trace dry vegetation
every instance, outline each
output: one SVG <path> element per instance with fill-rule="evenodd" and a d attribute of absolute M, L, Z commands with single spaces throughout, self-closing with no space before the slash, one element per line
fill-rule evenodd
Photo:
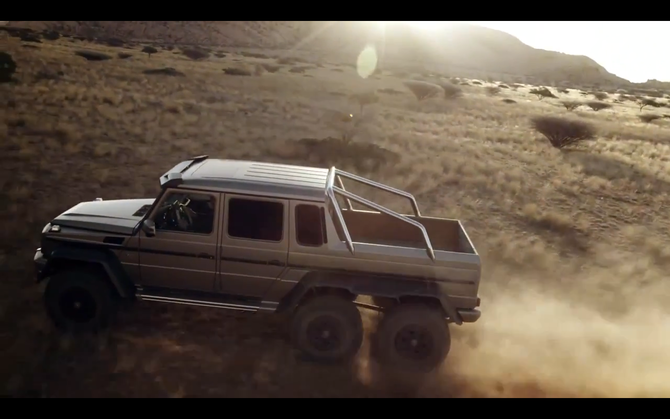
<path fill-rule="evenodd" d="M 3 278 L 0 293 L 0 394 L 18 396 L 169 396 L 173 397 L 312 396 L 670 396 L 670 287 L 666 278 L 670 262 L 667 207 L 670 202 L 670 120 L 641 115 L 644 107 L 667 108 L 669 99 L 586 94 L 576 86 L 566 89 L 451 79 L 441 76 L 399 78 L 382 71 L 365 80 L 350 66 L 222 51 L 139 45 L 89 43 L 50 35 L 33 41 L 0 34 L 5 53 L 0 73 L 1 205 Z M 474 325 L 452 328 L 455 342 L 445 369 L 410 394 L 381 379 L 365 347 L 351 369 L 316 366 L 296 359 L 285 338 L 282 319 L 141 303 L 123 314 L 113 331 L 98 337 L 74 340 L 54 332 L 43 311 L 40 290 L 32 281 L 32 257 L 42 226 L 51 218 L 81 200 L 150 197 L 158 192 L 158 176 L 176 162 L 199 153 L 219 157 L 336 166 L 414 192 L 426 214 L 461 218 L 483 257 L 482 319 Z M 385 195 L 374 195 L 379 202 L 396 207 Z M 589 95 L 599 102 L 583 101 Z"/>

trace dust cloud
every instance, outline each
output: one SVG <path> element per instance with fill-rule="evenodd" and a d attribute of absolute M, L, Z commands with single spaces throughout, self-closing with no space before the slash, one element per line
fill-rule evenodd
<path fill-rule="evenodd" d="M 651 305 L 633 308 L 623 316 L 611 318 L 596 311 L 539 291 L 522 291 L 518 293 L 501 293 L 491 298 L 485 309 L 486 314 L 477 326 L 457 331 L 451 358 L 445 367 L 450 370 L 447 374 L 461 377 L 478 393 L 485 396 L 527 396 L 529 391 L 532 395 L 586 397 L 670 397 L 670 316 L 659 307 Z"/>
<path fill-rule="evenodd" d="M 670 397 L 670 317 L 668 301 L 670 290 L 660 269 L 654 269 L 641 257 L 635 262 L 631 263 L 586 270 L 580 275 L 573 276 L 563 283 L 550 282 L 548 277 L 516 276 L 515 281 L 482 285 L 482 317 L 478 322 L 461 326 L 451 325 L 452 343 L 450 355 L 440 371 L 432 377 L 427 378 L 410 393 L 398 393 L 405 397 L 595 397 L 618 398 L 641 397 Z M 643 275 L 618 278 L 612 274 L 630 274 L 647 266 Z M 368 369 L 363 375 L 372 376 L 379 373 L 366 363 Z M 407 378 L 395 379 L 395 387 Z M 382 383 L 389 389 L 390 383 Z"/>

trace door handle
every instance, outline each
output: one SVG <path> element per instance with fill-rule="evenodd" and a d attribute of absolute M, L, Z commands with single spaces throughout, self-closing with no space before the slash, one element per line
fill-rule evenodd
<path fill-rule="evenodd" d="M 206 253 L 200 253 L 196 256 L 199 258 L 213 259 L 214 257 L 213 255 Z"/>
<path fill-rule="evenodd" d="M 268 265 L 278 266 L 282 266 L 283 265 L 281 261 L 277 260 L 272 260 L 268 262 Z"/>

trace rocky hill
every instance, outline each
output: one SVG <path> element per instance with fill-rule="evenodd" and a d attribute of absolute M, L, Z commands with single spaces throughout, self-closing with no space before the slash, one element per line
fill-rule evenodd
<path fill-rule="evenodd" d="M 623 87 L 629 85 L 628 81 L 614 75 L 588 57 L 570 55 L 532 48 L 509 34 L 496 30 L 465 24 L 455 24 L 438 31 L 423 31 L 401 23 L 351 22 L 264 21 L 10 21 L 10 26 L 55 30 L 62 33 L 88 37 L 111 37 L 137 41 L 161 43 L 312 51 L 321 55 L 328 54 L 353 59 L 367 44 L 375 44 L 384 66 L 416 65 L 457 76 L 496 77 L 503 75 L 529 78 L 531 82 L 556 83 L 600 84 Z"/>

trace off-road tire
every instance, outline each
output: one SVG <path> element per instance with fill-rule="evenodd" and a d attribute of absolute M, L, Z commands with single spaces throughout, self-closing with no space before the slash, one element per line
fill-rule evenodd
<path fill-rule="evenodd" d="M 385 312 L 372 339 L 372 354 L 382 366 L 391 368 L 411 373 L 428 373 L 439 367 L 445 359 L 450 351 L 451 340 L 447 322 L 440 308 L 422 304 L 408 303 L 398 305 Z"/>
<path fill-rule="evenodd" d="M 363 327 L 361 315 L 356 305 L 351 301 L 340 296 L 326 295 L 312 298 L 297 308 L 291 322 L 291 340 L 294 346 L 312 361 L 327 363 L 341 362 L 352 359 L 359 350 L 363 341 Z"/>
<path fill-rule="evenodd" d="M 118 300 L 108 280 L 97 273 L 84 270 L 73 270 L 58 273 L 50 278 L 44 293 L 44 297 L 47 313 L 55 325 L 63 331 L 73 333 L 87 333 L 96 332 L 108 327 L 116 314 L 118 306 Z"/>

